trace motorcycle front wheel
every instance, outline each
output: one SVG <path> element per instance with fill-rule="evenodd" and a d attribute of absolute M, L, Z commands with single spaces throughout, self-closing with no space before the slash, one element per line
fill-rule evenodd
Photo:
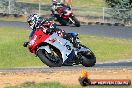
<path fill-rule="evenodd" d="M 74 16 L 71 17 L 71 21 L 76 27 L 80 27 L 80 23 L 76 17 Z"/>
<path fill-rule="evenodd" d="M 38 50 L 37 54 L 41 61 L 45 64 L 50 67 L 58 67 L 62 66 L 63 61 L 62 60 L 61 56 L 59 55 L 57 54 L 59 53 L 52 52 L 54 53 L 49 53 L 46 51 L 42 49 L 41 49 L 39 50 Z"/>
<path fill-rule="evenodd" d="M 94 66 L 96 62 L 96 58 L 94 54 L 90 49 L 83 45 L 82 44 L 83 47 L 89 49 L 89 51 L 81 53 L 82 57 L 82 65 L 86 67 L 90 67 Z"/>
<path fill-rule="evenodd" d="M 88 53 L 82 54 L 83 62 L 82 60 L 82 65 L 86 67 L 91 67 L 95 65 L 96 61 L 96 59 L 94 55 L 90 52 L 91 53 Z"/>

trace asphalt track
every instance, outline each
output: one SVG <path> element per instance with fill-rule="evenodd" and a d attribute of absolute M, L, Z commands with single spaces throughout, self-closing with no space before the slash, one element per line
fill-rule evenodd
<path fill-rule="evenodd" d="M 95 36 L 110 37 L 115 38 L 128 39 L 132 39 L 132 27 L 115 26 L 99 25 L 84 25 L 80 27 L 68 26 L 57 26 L 62 29 L 63 29 L 67 32 L 76 32 L 82 34 L 86 34 Z M 90 67 L 93 69 L 124 69 L 122 68 L 132 69 L 132 60 L 127 60 L 129 61 L 112 62 L 110 63 L 97 63 L 94 67 Z M 6 69 L 0 69 L 0 72 L 6 72 L 4 71 L 9 72 L 7 71 L 11 72 L 16 71 L 14 72 L 20 71 L 18 72 L 23 71 L 28 72 L 32 71 L 31 72 L 35 70 L 36 71 L 43 71 L 41 72 L 51 71 L 55 69 L 56 70 L 67 70 L 80 69 L 80 67 L 82 68 L 82 66 L 73 66 L 75 67 L 65 67 L 55 68 L 51 68 L 49 69 L 48 67 L 32 68 L 22 68 Z M 11 28 L 9 27 L 20 29 L 29 29 L 28 25 L 26 24 L 28 23 L 23 22 L 7 21 L 0 21 L 0 27 L 7 27 Z"/>
<path fill-rule="evenodd" d="M 132 39 L 132 27 L 116 26 L 99 25 L 98 25 L 84 25 L 80 27 L 68 26 L 57 26 L 60 28 L 66 31 L 67 32 L 76 32 L 82 34 L 87 34 L 97 36 L 111 37 L 116 38 L 131 39 Z M 0 21 L 0 27 L 14 27 L 18 29 L 31 29 L 27 26 L 29 25 L 25 22 L 8 21 L 7 21 Z"/>

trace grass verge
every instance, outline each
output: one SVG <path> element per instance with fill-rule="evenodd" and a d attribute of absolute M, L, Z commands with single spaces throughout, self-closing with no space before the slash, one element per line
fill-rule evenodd
<path fill-rule="evenodd" d="M 26 17 L 19 17 L 15 18 L 17 17 L 7 16 L 8 17 L 4 16 L 6 17 L 0 17 L 0 21 L 17 21 L 22 22 L 26 22 Z"/>
<path fill-rule="evenodd" d="M 101 7 L 105 5 L 105 1 L 103 0 L 81 0 L 75 1 L 77 0 L 72 0 L 72 4 L 73 6 L 82 7 L 87 7 L 92 6 L 97 7 Z M 33 3 L 38 3 L 39 2 L 47 4 L 51 4 L 52 2 L 51 1 L 53 0 L 48 1 L 50 0 L 20 0 L 19 2 Z"/>
<path fill-rule="evenodd" d="M 39 58 L 29 52 L 28 49 L 23 47 L 23 42 L 27 40 L 28 38 L 29 32 L 32 30 L 23 30 L 11 28 L 0 28 L 0 68 L 10 68 L 19 67 L 36 66 L 41 66 L 45 65 L 39 60 Z M 116 61 L 117 60 L 121 60 L 132 59 L 132 40 L 118 39 L 109 38 L 99 37 L 92 36 L 86 35 L 80 35 L 80 39 L 84 45 L 88 46 L 95 54 L 97 58 L 97 62 L 108 61 L 112 61 L 112 60 Z"/>
<path fill-rule="evenodd" d="M 30 53 L 29 52 L 26 47 L 25 49 L 23 46 L 23 42 L 27 40 L 30 30 L 21 30 L 10 28 L 0 28 L 0 37 L 1 35 L 0 39 L 1 43 L 0 41 L 0 68 L 11 68 L 16 67 L 31 66 L 39 66 L 44 64 L 40 61 L 40 60 Z"/>
<path fill-rule="evenodd" d="M 44 83 L 40 83 L 30 82 L 26 82 L 20 85 L 13 86 L 7 87 L 5 88 L 69 88 L 65 86 L 60 84 L 61 83 L 54 82 Z"/>
<path fill-rule="evenodd" d="M 77 86 L 71 85 L 73 86 L 69 85 L 70 86 L 66 85 L 63 85 L 57 82 L 41 83 L 30 82 L 26 82 L 20 85 L 13 86 L 7 87 L 5 88 L 82 88 L 81 86 Z M 92 87 L 97 88 L 131 88 L 132 86 L 88 86 L 84 88 L 94 88 Z"/>
<path fill-rule="evenodd" d="M 86 35 L 81 35 L 80 38 L 83 44 L 89 47 L 90 47 L 90 48 L 95 54 L 97 58 L 97 62 L 110 61 L 124 60 L 128 59 L 132 59 L 132 40 L 120 39 L 110 38 L 102 37 L 98 37 Z"/>

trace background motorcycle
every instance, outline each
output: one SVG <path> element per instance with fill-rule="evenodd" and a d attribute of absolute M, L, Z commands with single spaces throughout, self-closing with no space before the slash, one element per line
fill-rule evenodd
<path fill-rule="evenodd" d="M 58 14 L 55 14 L 53 10 L 54 9 L 51 9 L 52 13 L 52 16 L 56 18 L 56 19 L 61 25 L 66 26 L 68 24 L 73 24 L 77 27 L 80 27 L 80 23 L 77 18 L 73 15 L 73 10 L 71 9 L 72 8 L 63 4 L 59 4 L 60 6 L 56 9 L 58 10 L 56 10 Z M 57 3 L 57 5 L 58 5 L 58 4 Z"/>
<path fill-rule="evenodd" d="M 77 41 L 75 40 L 79 39 L 78 38 L 76 33 L 68 33 L 73 36 L 73 38 L 72 40 L 76 41 L 76 42 L 77 46 L 76 44 L 77 47 L 75 48 L 73 44 L 69 41 L 58 36 L 58 34 L 54 32 L 50 34 L 51 33 L 46 34 L 41 30 L 36 30 L 32 37 L 29 40 L 29 42 L 28 47 L 30 52 L 33 53 L 40 58 L 40 60 L 48 66 L 51 67 L 59 67 L 63 65 L 70 65 L 68 64 L 72 65 L 77 64 L 75 65 L 82 64 L 84 66 L 89 67 L 94 66 L 96 62 L 96 58 L 94 54 L 90 49 L 85 46 L 81 44 Z"/>

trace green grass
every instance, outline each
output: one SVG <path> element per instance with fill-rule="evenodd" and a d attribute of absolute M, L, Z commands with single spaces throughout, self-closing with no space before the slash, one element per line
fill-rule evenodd
<path fill-rule="evenodd" d="M 0 28 L 0 68 L 10 68 L 19 67 L 36 66 L 43 66 L 44 64 L 40 61 L 38 57 L 35 57 L 35 55 L 30 53 L 27 48 L 24 48 L 23 46 L 23 42 L 27 40 L 28 40 L 28 36 L 31 30 L 25 30 L 10 28 Z M 84 45 L 88 46 L 95 54 L 97 58 L 97 62 L 107 61 L 120 60 L 132 59 L 132 40 L 118 39 L 109 38 L 99 37 L 92 36 L 86 35 L 80 35 L 80 39 Z"/>
<path fill-rule="evenodd" d="M 26 22 L 26 20 L 27 22 L 26 17 L 17 17 L 19 18 L 13 17 L 0 17 L 0 21 L 13 21 Z"/>
<path fill-rule="evenodd" d="M 13 86 L 7 87 L 5 88 L 81 88 L 83 87 L 79 86 L 71 85 L 73 86 L 69 85 L 63 85 L 57 82 L 41 83 L 30 82 L 26 82 L 20 85 Z M 132 86 L 86 86 L 88 87 L 84 87 L 87 88 L 131 88 Z"/>
<path fill-rule="evenodd" d="M 75 15 L 86 16 L 102 16 L 102 8 L 105 7 L 105 1 L 103 0 L 77 0 L 79 1 L 73 0 L 72 6 L 75 7 L 74 11 Z"/>
<path fill-rule="evenodd" d="M 105 1 L 103 0 L 79 0 L 75 1 L 77 0 L 72 0 L 72 6 L 74 9 L 74 13 L 75 15 L 86 16 L 88 15 L 93 16 L 102 16 L 102 9 L 105 5 Z M 47 4 L 51 4 L 52 3 L 51 0 L 50 1 L 48 0 L 21 0 L 21 2 L 32 3 L 34 3 L 38 4 L 38 2 L 44 3 Z M 44 10 L 42 14 L 47 14 L 46 10 L 45 12 Z M 48 13 L 50 12 L 49 10 Z"/>
<path fill-rule="evenodd" d="M 31 66 L 39 66 L 44 64 L 33 55 L 29 53 L 28 49 L 23 47 L 23 43 L 25 40 L 26 42 L 30 31 L 28 30 L 22 30 L 10 28 L 0 28 L 0 42 L 1 40 L 0 45 L 0 68 L 9 68 L 16 67 Z"/>
<path fill-rule="evenodd" d="M 105 1 L 103 0 L 81 0 L 75 1 L 77 0 L 72 0 L 72 4 L 73 6 L 82 7 L 87 7 L 92 6 L 97 7 L 101 7 L 105 5 Z M 34 3 L 38 3 L 39 2 L 47 4 L 51 4 L 52 3 L 51 0 L 21 0 L 20 2 Z"/>
<path fill-rule="evenodd" d="M 20 85 L 13 86 L 7 87 L 5 88 L 68 88 L 66 86 L 62 85 L 61 84 L 56 82 L 42 83 L 28 82 L 26 82 Z"/>
<path fill-rule="evenodd" d="M 120 39 L 111 38 L 99 37 L 85 35 L 81 35 L 80 38 L 83 44 L 86 45 L 92 49 L 95 54 L 97 58 L 97 62 L 108 61 L 119 60 L 132 59 L 132 40 Z"/>
<path fill-rule="evenodd" d="M 75 1 L 77 0 L 72 0 L 72 4 L 73 6 L 82 7 L 92 7 L 90 6 L 97 7 L 101 7 L 105 6 L 105 1 L 103 0 L 81 0 Z"/>

